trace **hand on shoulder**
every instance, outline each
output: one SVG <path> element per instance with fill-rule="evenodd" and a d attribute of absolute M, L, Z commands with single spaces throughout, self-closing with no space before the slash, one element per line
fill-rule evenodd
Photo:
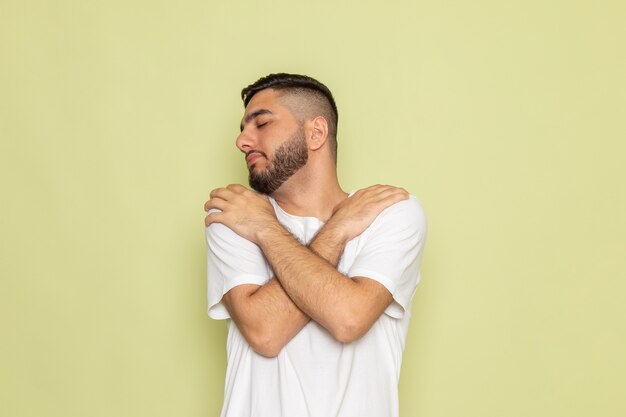
<path fill-rule="evenodd" d="M 348 241 L 361 234 L 374 220 L 382 211 L 396 203 L 409 198 L 408 192 L 402 188 L 388 185 L 375 185 L 356 191 L 353 195 L 343 201 L 336 207 L 332 217 L 327 223 L 327 225 L 334 228 Z"/>
<path fill-rule="evenodd" d="M 211 190 L 210 198 L 204 205 L 205 211 L 209 212 L 205 218 L 205 226 L 209 226 L 214 223 L 222 223 L 244 238 L 256 243 L 258 239 L 257 235 L 260 230 L 278 224 L 274 210 L 267 196 L 252 191 L 240 184 L 231 184 L 227 186 Z M 211 211 L 213 208 L 220 211 Z"/>

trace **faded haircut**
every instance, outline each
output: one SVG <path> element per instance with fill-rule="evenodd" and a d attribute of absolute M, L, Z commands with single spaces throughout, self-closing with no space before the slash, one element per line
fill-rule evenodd
<path fill-rule="evenodd" d="M 280 99 L 283 104 L 290 109 L 299 122 L 319 116 L 323 116 L 328 124 L 328 135 L 332 154 L 336 162 L 337 154 L 337 137 L 338 115 L 337 107 L 331 92 L 325 85 L 314 79 L 305 75 L 281 73 L 264 76 L 243 89 L 241 95 L 244 105 L 247 106 L 254 95 L 260 91 L 267 89 L 273 89 L 281 92 Z"/>

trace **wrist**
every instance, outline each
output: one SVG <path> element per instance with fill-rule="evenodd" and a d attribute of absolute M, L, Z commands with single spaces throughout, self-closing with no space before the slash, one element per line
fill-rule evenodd
<path fill-rule="evenodd" d="M 334 218 L 330 218 L 322 228 L 315 239 L 320 238 L 329 239 L 332 241 L 342 245 L 345 245 L 350 238 L 350 237 L 346 228 L 341 225 L 344 224 L 340 221 L 334 220 Z"/>
<path fill-rule="evenodd" d="M 283 234 L 288 233 L 282 225 L 276 220 L 276 221 L 269 222 L 261 227 L 256 231 L 255 238 L 255 243 L 263 249 L 265 246 L 270 245 L 278 238 Z"/>

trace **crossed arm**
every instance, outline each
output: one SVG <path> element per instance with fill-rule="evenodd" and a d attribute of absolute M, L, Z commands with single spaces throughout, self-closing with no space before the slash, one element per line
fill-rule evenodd
<path fill-rule="evenodd" d="M 391 302 L 393 297 L 381 284 L 365 277 L 349 278 L 335 270 L 347 242 L 364 231 L 383 209 L 408 197 L 406 191 L 394 187 L 376 186 L 361 190 L 338 206 L 335 212 L 308 247 L 301 244 L 276 219 L 274 211 L 266 197 L 252 192 L 239 184 L 212 191 L 211 198 L 205 205 L 205 209 L 215 208 L 222 211 L 209 213 L 204 221 L 208 227 L 213 223 L 222 223 L 244 238 L 258 244 L 275 272 L 275 276 L 263 285 L 241 285 L 232 289 L 224 295 L 223 302 L 239 329 L 255 351 L 265 356 L 276 356 L 287 342 L 293 338 L 311 318 L 324 327 L 340 342 L 347 343 L 360 338 L 373 324 Z"/>

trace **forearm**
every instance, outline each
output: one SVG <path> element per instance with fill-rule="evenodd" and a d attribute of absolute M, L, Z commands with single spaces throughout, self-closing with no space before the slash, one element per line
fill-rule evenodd
<path fill-rule="evenodd" d="M 232 184 L 227 187 L 213 190 L 205 208 L 209 213 L 205 218 L 205 226 L 220 222 L 246 240 L 259 246 L 277 276 L 261 289 L 256 286 L 239 286 L 232 289 L 223 297 L 225 303 L 240 328 L 247 328 L 246 323 L 252 323 L 249 329 L 257 329 L 261 325 L 288 327 L 284 337 L 287 341 L 305 325 L 309 317 L 325 327 L 340 341 L 352 341 L 364 334 L 392 301 L 391 293 L 381 284 L 365 277 L 355 277 L 349 279 L 335 270 L 346 243 L 366 230 L 383 210 L 400 201 L 409 198 L 405 190 L 390 186 L 376 185 L 358 191 L 335 206 L 331 217 L 317 235 L 309 249 L 296 240 L 277 220 L 276 214 L 267 196 L 252 192 L 237 184 Z M 236 319 L 238 313 L 242 318 Z"/>
<path fill-rule="evenodd" d="M 276 276 L 286 294 L 303 313 L 330 331 L 338 340 L 342 340 L 344 335 L 354 330 L 343 328 L 352 325 L 352 317 L 357 317 L 363 313 L 350 310 L 350 306 L 359 305 L 353 299 L 361 295 L 354 289 L 359 284 L 335 270 L 346 243 L 343 237 L 332 227 L 323 228 L 315 239 L 310 250 L 305 247 L 282 227 L 277 227 L 264 234 L 260 242 L 261 248 L 273 269 Z"/>
<path fill-rule="evenodd" d="M 259 353 L 265 356 L 276 356 L 284 345 L 290 340 L 310 321 L 310 317 L 306 314 L 294 303 L 286 292 L 278 279 L 274 276 L 265 284 L 259 287 L 251 286 L 250 291 L 246 296 L 235 300 L 229 293 L 224 297 L 224 301 L 239 328 L 254 349 Z M 343 241 L 337 237 L 327 236 L 322 239 L 314 239 L 307 248 L 298 242 L 298 246 L 304 251 L 313 256 L 319 257 L 333 268 L 337 266 L 345 245 Z M 237 308 L 233 308 L 235 303 L 238 303 Z"/>
<path fill-rule="evenodd" d="M 272 357 L 277 355 L 285 344 L 290 340 L 309 322 L 310 318 L 297 307 L 285 292 L 277 278 L 273 277 L 262 286 L 252 286 L 254 285 L 236 287 L 224 296 L 223 301 L 240 331 L 254 350 L 263 356 Z"/>

